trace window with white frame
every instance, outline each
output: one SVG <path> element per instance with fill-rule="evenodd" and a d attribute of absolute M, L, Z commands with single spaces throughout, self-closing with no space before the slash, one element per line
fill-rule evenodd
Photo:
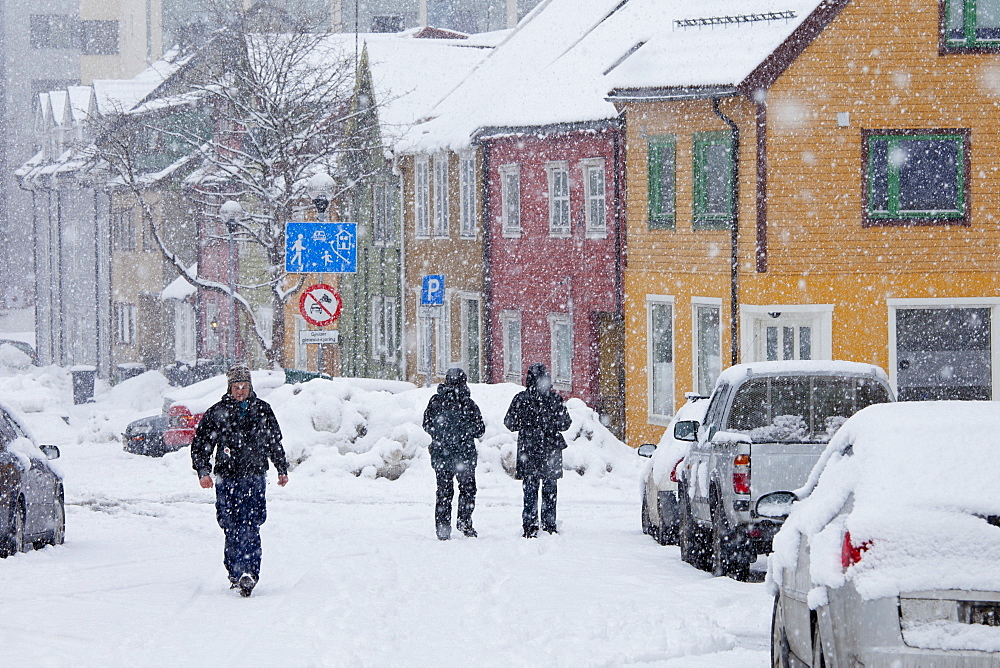
<path fill-rule="evenodd" d="M 374 203 L 374 210 L 373 241 L 377 244 L 385 246 L 392 245 L 395 241 L 396 224 L 398 213 L 398 184 L 391 181 L 380 181 L 375 184 L 373 191 Z"/>
<path fill-rule="evenodd" d="M 194 364 L 197 358 L 196 327 L 196 316 L 194 306 L 186 301 L 177 301 L 174 305 L 174 360 Z"/>
<path fill-rule="evenodd" d="M 436 328 L 435 355 L 436 353 L 435 366 L 438 374 L 444 375 L 450 366 L 451 354 L 451 341 L 450 310 L 446 301 L 444 305 L 436 308 L 439 316 L 437 319 Z"/>
<path fill-rule="evenodd" d="M 721 300 L 714 300 L 698 298 L 692 300 L 693 318 L 694 368 L 694 388 L 697 393 L 704 396 L 710 395 L 721 372 Z"/>
<path fill-rule="evenodd" d="M 396 307 L 396 299 L 389 297 L 374 297 L 372 301 L 372 353 L 373 359 L 387 361 L 395 361 L 397 348 Z"/>
<path fill-rule="evenodd" d="M 429 171 L 428 161 L 426 157 L 417 157 L 414 164 L 414 199 L 415 233 L 418 238 L 430 238 L 430 227 L 429 208 L 430 204 Z"/>
<path fill-rule="evenodd" d="M 118 302 L 114 304 L 115 330 L 115 339 L 116 343 L 124 345 L 135 345 L 137 337 L 137 323 L 138 307 L 133 304 Z"/>
<path fill-rule="evenodd" d="M 505 380 L 514 382 L 521 382 L 522 357 L 522 343 L 521 316 L 520 311 L 506 310 L 501 313 L 501 321 L 503 345 L 503 364 Z"/>
<path fill-rule="evenodd" d="M 742 358 L 746 362 L 777 360 L 825 360 L 832 358 L 832 305 L 771 305 L 767 306 L 741 305 Z"/>
<path fill-rule="evenodd" d="M 564 162 L 548 162 L 546 168 L 548 177 L 549 197 L 549 231 L 551 237 L 567 237 L 571 235 L 570 209 L 569 174 L 568 164 Z"/>
<path fill-rule="evenodd" d="M 433 189 L 434 207 L 433 216 L 434 224 L 433 235 L 439 237 L 447 237 L 449 225 L 449 186 L 448 169 L 449 163 L 447 154 L 434 155 L 433 164 Z"/>
<path fill-rule="evenodd" d="M 461 294 L 461 334 L 462 360 L 469 382 L 482 382 L 481 340 L 482 332 L 481 317 L 481 295 L 474 293 Z"/>
<path fill-rule="evenodd" d="M 417 372 L 427 374 L 431 372 L 434 356 L 434 351 L 435 319 L 426 309 L 421 309 L 418 314 L 417 329 L 417 342 L 418 346 L 417 365 Z"/>
<path fill-rule="evenodd" d="M 305 320 L 300 316 L 296 315 L 293 320 L 294 324 L 294 333 L 295 337 L 294 346 L 294 358 L 295 368 L 303 370 L 307 369 L 308 359 L 307 355 L 308 351 L 307 344 L 303 343 L 301 333 L 307 330 L 307 326 Z"/>
<path fill-rule="evenodd" d="M 592 158 L 581 161 L 584 179 L 585 213 L 587 235 L 591 237 L 602 238 L 606 236 L 607 230 L 605 161 L 601 158 Z"/>
<path fill-rule="evenodd" d="M 470 153 L 464 153 L 460 156 L 459 165 L 460 187 L 460 234 L 462 238 L 476 238 L 477 234 L 476 225 L 476 166 L 474 154 Z"/>
<path fill-rule="evenodd" d="M 134 223 L 134 213 L 132 209 L 118 209 L 111 212 L 111 226 L 113 249 L 119 251 L 132 251 L 136 250 L 136 235 Z"/>
<path fill-rule="evenodd" d="M 552 380 L 555 385 L 567 388 L 572 387 L 573 337 L 571 315 L 563 313 L 554 313 L 547 316 L 550 328 L 550 340 Z"/>
<path fill-rule="evenodd" d="M 521 200 L 520 169 L 518 164 L 501 165 L 499 171 L 501 182 L 501 224 L 503 236 L 512 237 L 520 237 L 522 232 L 521 223 Z"/>
<path fill-rule="evenodd" d="M 651 421 L 666 421 L 674 414 L 674 384 L 675 380 L 673 346 L 673 299 L 669 297 L 649 296 L 647 300 L 647 336 L 649 413 Z"/>

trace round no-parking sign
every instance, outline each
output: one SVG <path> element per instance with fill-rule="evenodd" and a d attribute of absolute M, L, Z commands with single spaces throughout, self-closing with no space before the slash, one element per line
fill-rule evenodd
<path fill-rule="evenodd" d="M 300 296 L 299 305 L 300 311 L 304 319 L 312 325 L 321 327 L 333 324 L 341 314 L 343 303 L 341 297 L 333 287 L 323 284 L 317 284 L 306 288 Z"/>

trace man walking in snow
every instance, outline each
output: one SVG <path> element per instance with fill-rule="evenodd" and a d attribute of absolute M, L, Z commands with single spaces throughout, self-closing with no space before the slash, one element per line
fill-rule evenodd
<path fill-rule="evenodd" d="M 283 487 L 288 481 L 288 467 L 281 441 L 281 431 L 270 405 L 254 393 L 249 369 L 242 365 L 234 365 L 227 372 L 228 390 L 221 400 L 206 411 L 198 426 L 191 447 L 192 464 L 199 477 L 201 488 L 213 488 L 211 461 L 214 454 L 217 520 L 225 535 L 224 561 L 232 588 L 239 588 L 241 596 L 248 597 L 258 581 L 261 556 L 260 527 L 266 519 L 266 473 L 270 458 L 278 472 L 278 484 Z"/>
<path fill-rule="evenodd" d="M 557 480 L 562 477 L 563 462 L 562 451 L 568 446 L 561 432 L 570 428 L 571 420 L 561 395 L 551 388 L 551 379 L 545 364 L 535 363 L 529 367 L 525 380 L 525 390 L 514 396 L 503 423 L 509 430 L 518 432 L 515 478 L 522 480 L 523 490 L 522 526 L 524 538 L 535 538 L 538 532 L 538 494 L 541 486 L 541 528 L 548 533 L 557 533 L 556 512 Z"/>
<path fill-rule="evenodd" d="M 432 466 L 436 472 L 437 486 L 435 516 L 437 538 L 441 540 L 449 540 L 451 532 L 452 501 L 454 494 L 454 479 L 458 480 L 459 494 L 456 528 L 468 537 L 476 537 L 477 533 L 472 525 L 472 513 L 474 508 L 476 491 L 475 469 L 477 461 L 477 452 L 474 439 L 483 435 L 485 427 L 481 412 L 471 397 L 465 372 L 458 367 L 447 370 L 445 381 L 438 385 L 436 394 L 431 397 L 423 417 L 423 429 L 433 438 L 429 448 Z"/>

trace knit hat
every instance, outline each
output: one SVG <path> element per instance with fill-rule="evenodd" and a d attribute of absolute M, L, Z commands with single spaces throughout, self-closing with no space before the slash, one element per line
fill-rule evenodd
<path fill-rule="evenodd" d="M 228 385 L 230 386 L 235 383 L 243 382 L 252 383 L 250 369 L 244 364 L 235 364 L 229 368 L 227 372 Z"/>

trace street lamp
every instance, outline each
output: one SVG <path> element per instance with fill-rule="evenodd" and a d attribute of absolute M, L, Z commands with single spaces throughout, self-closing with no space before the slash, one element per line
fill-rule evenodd
<path fill-rule="evenodd" d="M 319 171 L 309 178 L 306 185 L 308 195 L 316 208 L 318 222 L 328 222 L 327 212 L 333 193 L 335 183 L 333 178 L 326 171 Z M 325 344 L 319 343 L 317 354 L 317 366 L 320 373 L 324 373 L 324 359 L 323 350 Z"/>
<path fill-rule="evenodd" d="M 307 182 L 307 191 L 309 196 L 317 210 L 319 222 L 327 222 L 327 217 L 326 213 L 332 197 L 335 183 L 332 177 L 324 171 L 320 171 L 313 175 Z"/>
<path fill-rule="evenodd" d="M 229 330 L 228 349 L 230 360 L 230 365 L 235 362 L 236 354 L 236 334 L 237 318 L 235 300 L 235 252 L 234 235 L 237 229 L 237 224 L 244 214 L 244 210 L 238 201 L 228 200 L 220 208 L 219 213 L 225 222 L 228 238 L 229 262 L 229 269 L 230 313 L 231 317 Z"/>

